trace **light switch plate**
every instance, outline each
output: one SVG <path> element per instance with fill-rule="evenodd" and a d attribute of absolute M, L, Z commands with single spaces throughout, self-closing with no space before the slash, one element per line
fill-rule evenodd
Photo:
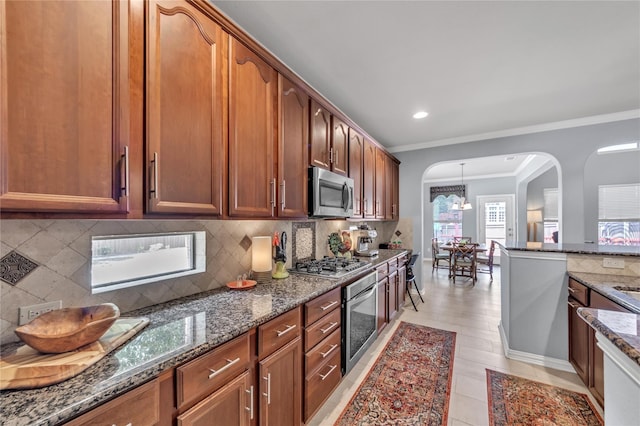
<path fill-rule="evenodd" d="M 603 262 L 602 264 L 604 268 L 609 268 L 624 269 L 624 263 L 625 263 L 623 259 L 613 258 L 603 258 Z"/>
<path fill-rule="evenodd" d="M 62 308 L 62 300 L 57 301 L 48 302 L 41 304 L 19 307 L 19 320 L 18 325 L 23 325 L 29 322 L 42 314 L 54 310 Z"/>

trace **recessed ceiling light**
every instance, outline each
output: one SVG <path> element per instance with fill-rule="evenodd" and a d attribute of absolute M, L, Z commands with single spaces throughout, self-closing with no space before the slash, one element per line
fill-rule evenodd
<path fill-rule="evenodd" d="M 427 117 L 428 115 L 428 113 L 424 111 L 420 111 L 413 114 L 413 118 L 417 119 L 421 119 Z"/>

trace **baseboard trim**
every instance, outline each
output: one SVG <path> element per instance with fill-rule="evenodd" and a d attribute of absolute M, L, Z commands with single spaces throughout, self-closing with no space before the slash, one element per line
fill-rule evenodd
<path fill-rule="evenodd" d="M 567 372 L 575 373 L 575 370 L 569 361 L 515 350 L 509 348 L 508 341 L 501 321 L 498 326 L 503 347 L 504 354 L 507 358 L 532 364 Z"/>

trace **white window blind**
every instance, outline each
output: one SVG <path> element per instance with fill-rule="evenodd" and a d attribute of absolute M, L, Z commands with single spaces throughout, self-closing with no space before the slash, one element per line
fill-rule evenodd
<path fill-rule="evenodd" d="M 558 221 L 558 188 L 544 188 L 543 191 L 544 203 L 544 207 L 543 211 L 544 221 Z"/>
<path fill-rule="evenodd" d="M 605 185 L 599 185 L 599 197 L 598 201 L 599 209 L 599 221 L 614 220 L 636 220 L 640 219 L 640 183 L 635 184 Z"/>

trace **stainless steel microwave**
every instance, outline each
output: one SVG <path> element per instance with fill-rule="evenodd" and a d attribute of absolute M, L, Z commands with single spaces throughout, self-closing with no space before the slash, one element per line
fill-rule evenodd
<path fill-rule="evenodd" d="M 353 199 L 354 183 L 353 179 L 337 174 L 333 172 L 315 167 L 309 167 L 309 214 L 311 217 L 334 218 L 346 218 L 353 216 Z"/>

